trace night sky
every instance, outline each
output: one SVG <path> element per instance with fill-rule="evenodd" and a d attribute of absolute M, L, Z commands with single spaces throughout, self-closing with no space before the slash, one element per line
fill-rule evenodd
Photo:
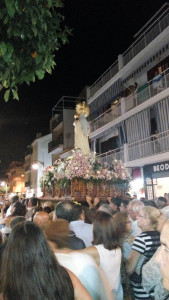
<path fill-rule="evenodd" d="M 19 91 L 20 101 L 10 100 L 7 104 L 3 99 L 3 90 L 0 93 L 0 180 L 4 175 L 10 162 L 14 160 L 23 160 L 26 147 L 33 141 L 37 132 L 41 132 L 45 134 L 49 133 L 49 120 L 52 114 L 52 109 L 59 99 L 63 96 L 78 96 L 85 85 L 91 85 L 117 58 L 118 54 L 123 53 L 134 41 L 134 35 L 156 12 L 166 1 L 148 0 L 138 0 L 134 1 L 124 0 L 64 0 L 65 6 L 61 12 L 65 17 L 64 23 L 69 27 L 73 29 L 72 35 L 69 39 L 69 44 L 62 46 L 56 55 L 56 66 L 52 75 L 46 74 L 44 80 L 40 81 L 37 79 L 35 83 L 29 86 L 25 85 L 21 86 Z"/>

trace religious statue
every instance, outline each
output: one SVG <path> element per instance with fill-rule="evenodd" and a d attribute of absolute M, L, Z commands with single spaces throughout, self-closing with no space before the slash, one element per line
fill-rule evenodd
<path fill-rule="evenodd" d="M 75 128 L 74 130 L 75 134 L 74 133 L 75 139 L 74 145 L 75 149 L 81 149 L 82 152 L 86 155 L 87 155 L 90 153 L 89 142 L 89 138 L 88 138 L 90 131 L 90 126 L 86 118 L 89 114 L 90 111 L 88 106 L 87 106 L 85 102 L 81 102 L 83 103 L 78 103 L 76 106 L 76 112 L 74 124 Z"/>

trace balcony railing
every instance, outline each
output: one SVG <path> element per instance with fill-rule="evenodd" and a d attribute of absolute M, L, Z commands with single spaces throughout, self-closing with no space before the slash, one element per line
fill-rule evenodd
<path fill-rule="evenodd" d="M 128 63 L 140 52 L 151 42 L 163 31 L 169 26 L 169 13 L 167 13 L 167 9 L 146 31 L 122 54 L 123 67 L 124 66 Z M 102 87 L 112 78 L 118 73 L 119 69 L 118 65 L 118 61 L 116 61 L 90 86 L 90 97 L 91 97 Z"/>
<path fill-rule="evenodd" d="M 121 116 L 121 104 L 120 102 L 116 105 L 115 105 L 111 108 L 105 112 L 95 119 L 90 123 L 90 128 L 91 132 L 93 132 L 99 128 L 105 125 L 114 120 L 120 116 Z"/>
<path fill-rule="evenodd" d="M 98 155 L 99 160 L 103 163 L 104 162 L 108 162 L 106 163 L 111 164 L 114 159 L 121 160 L 124 162 L 124 149 L 122 146 L 121 148 L 115 149 L 102 154 Z"/>
<path fill-rule="evenodd" d="M 118 67 L 118 60 L 116 60 L 100 77 L 96 80 L 90 88 L 90 97 L 91 97 L 102 87 L 112 78 L 117 74 L 119 70 Z"/>
<path fill-rule="evenodd" d="M 58 147 L 59 145 L 63 145 L 63 135 L 59 135 L 57 139 L 52 141 L 49 143 L 48 144 L 48 153 L 52 152 L 52 151 Z"/>
<path fill-rule="evenodd" d="M 128 155 L 129 161 L 135 160 L 138 159 L 145 157 L 151 156 L 157 154 L 163 153 L 169 151 L 169 131 L 165 131 L 167 132 L 160 133 L 152 136 L 143 140 L 130 144 L 128 144 Z"/>
<path fill-rule="evenodd" d="M 136 56 L 142 50 L 151 42 L 165 29 L 169 26 L 169 13 L 165 16 L 159 17 L 136 41 L 123 53 L 123 64 L 124 66 Z"/>
<path fill-rule="evenodd" d="M 158 94 L 169 87 L 169 69 L 168 69 L 163 72 L 163 73 L 158 75 L 150 81 L 146 83 L 145 84 L 145 88 L 141 91 L 139 93 L 135 92 L 127 97 L 125 99 L 125 110 L 126 112 L 141 104 L 154 96 Z"/>

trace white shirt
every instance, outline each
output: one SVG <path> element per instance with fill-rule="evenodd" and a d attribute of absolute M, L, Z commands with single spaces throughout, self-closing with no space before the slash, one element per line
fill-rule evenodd
<path fill-rule="evenodd" d="M 137 220 L 133 221 L 134 220 L 130 219 L 131 221 L 131 226 L 132 230 L 131 235 L 132 236 L 136 237 L 142 233 L 142 230 L 138 227 L 138 223 Z"/>
<path fill-rule="evenodd" d="M 87 247 L 92 245 L 93 237 L 92 225 L 90 224 L 85 223 L 83 220 L 76 220 L 78 221 L 74 221 L 70 222 L 69 226 L 70 230 L 74 232 L 78 238 L 82 239 Z"/>
<path fill-rule="evenodd" d="M 93 258 L 87 254 L 83 253 L 74 252 L 66 253 L 58 253 L 58 251 L 55 255 L 60 264 L 75 274 L 87 290 L 91 296 L 93 300 L 113 300 L 113 295 L 107 290 L 108 288 L 107 284 L 105 284 L 105 278 L 103 283 L 99 270 Z"/>

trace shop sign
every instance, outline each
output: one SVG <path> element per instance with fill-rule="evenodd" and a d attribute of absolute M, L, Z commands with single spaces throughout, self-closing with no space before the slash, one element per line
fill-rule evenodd
<path fill-rule="evenodd" d="M 148 165 L 147 165 L 143 167 L 144 173 L 144 177 L 147 178 L 152 178 L 153 175 L 153 178 L 163 177 L 167 175 L 168 177 L 169 171 L 169 161 L 164 161 L 164 162 Z"/>
<path fill-rule="evenodd" d="M 163 163 L 159 164 L 153 165 L 153 171 L 156 172 L 168 171 L 169 169 L 169 163 Z"/>

